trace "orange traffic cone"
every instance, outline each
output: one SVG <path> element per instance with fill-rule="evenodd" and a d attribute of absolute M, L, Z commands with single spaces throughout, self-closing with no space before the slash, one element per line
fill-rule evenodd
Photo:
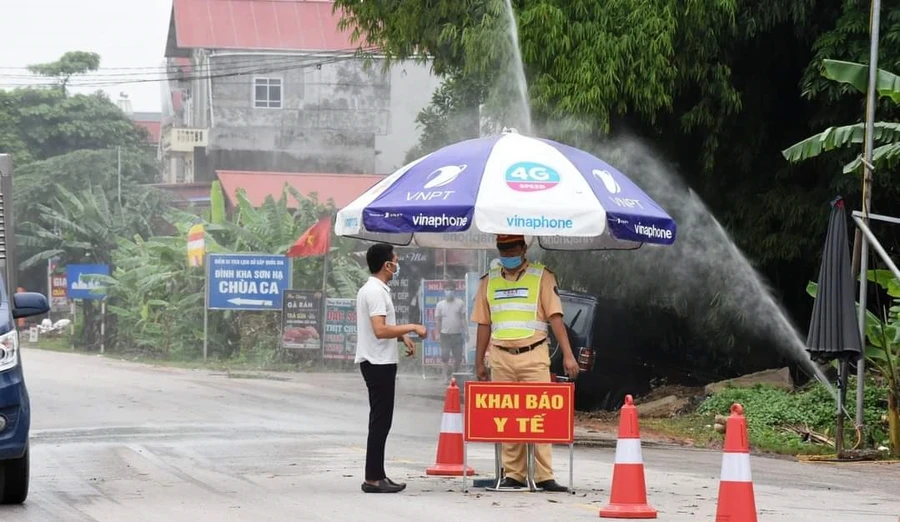
<path fill-rule="evenodd" d="M 448 476 L 462 476 L 464 468 L 463 461 L 464 442 L 463 437 L 463 420 L 460 408 L 460 391 L 456 384 L 456 379 L 452 378 L 446 394 L 438 445 L 435 465 L 426 469 L 427 475 Z M 465 467 L 466 474 L 470 476 L 476 472 L 470 467 Z"/>
<path fill-rule="evenodd" d="M 647 498 L 637 411 L 631 395 L 627 395 L 621 410 L 610 503 L 599 511 L 600 518 L 639 519 L 657 519 L 657 511 L 648 505 Z"/>
<path fill-rule="evenodd" d="M 716 517 L 716 522 L 757 522 L 757 514 L 751 473 L 749 444 L 746 419 L 743 414 L 743 407 L 736 403 L 731 406 L 731 414 L 727 421 Z"/>

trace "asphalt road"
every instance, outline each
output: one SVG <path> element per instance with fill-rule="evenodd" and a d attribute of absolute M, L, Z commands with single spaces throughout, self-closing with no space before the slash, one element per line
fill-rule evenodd
<path fill-rule="evenodd" d="M 442 385 L 410 376 L 400 377 L 397 415 L 388 447 L 388 473 L 410 485 L 399 495 L 365 495 L 361 491 L 367 409 L 362 379 L 356 374 L 291 374 L 287 380 L 230 377 L 212 372 L 159 368 L 96 357 L 25 349 L 24 355 L 33 408 L 31 495 L 24 506 L 0 507 L 0 522 L 132 521 L 408 521 L 499 522 L 597 520 L 599 507 L 608 501 L 614 449 L 576 447 L 575 494 L 460 492 L 461 480 L 426 477 L 423 470 L 433 463 L 442 408 Z M 760 521 L 821 522 L 897 522 L 900 517 L 900 466 L 881 464 L 812 464 L 753 457 L 752 467 Z M 659 521 L 714 521 L 721 456 L 718 452 L 671 448 L 644 448 L 650 503 L 659 510 Z M 472 445 L 469 460 L 479 473 L 491 473 L 493 453 L 491 446 Z M 566 448 L 555 452 L 558 479 L 568 479 Z"/>

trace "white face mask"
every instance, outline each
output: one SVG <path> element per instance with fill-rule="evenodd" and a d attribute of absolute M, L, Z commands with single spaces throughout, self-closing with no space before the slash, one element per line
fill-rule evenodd
<path fill-rule="evenodd" d="M 451 299 L 455 296 L 454 295 L 453 291 L 449 290 L 447 290 L 444 292 L 444 296 L 449 299 Z"/>
<path fill-rule="evenodd" d="M 392 275 L 395 276 L 399 275 L 400 271 L 400 267 L 399 263 L 396 263 L 392 262 L 395 268 L 394 269 L 392 272 Z"/>

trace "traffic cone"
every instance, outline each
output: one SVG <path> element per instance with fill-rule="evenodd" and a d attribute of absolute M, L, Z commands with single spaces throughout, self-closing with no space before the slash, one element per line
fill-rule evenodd
<path fill-rule="evenodd" d="M 601 508 L 599 514 L 601 518 L 636 519 L 657 519 L 657 511 L 647 504 L 646 489 L 637 411 L 631 395 L 627 395 L 621 410 L 610 502 L 607 506 Z"/>
<path fill-rule="evenodd" d="M 727 421 L 716 517 L 716 522 L 757 522 L 757 515 L 753 485 L 752 481 L 747 423 L 743 413 L 743 407 L 736 403 L 731 406 L 731 413 Z"/>
<path fill-rule="evenodd" d="M 435 465 L 426 469 L 426 475 L 447 476 L 462 476 L 464 467 L 463 462 L 464 443 L 463 438 L 463 420 L 460 408 L 460 391 L 456 384 L 456 379 L 452 377 L 446 394 L 438 445 Z M 476 472 L 470 467 L 465 467 L 466 474 L 470 476 Z"/>

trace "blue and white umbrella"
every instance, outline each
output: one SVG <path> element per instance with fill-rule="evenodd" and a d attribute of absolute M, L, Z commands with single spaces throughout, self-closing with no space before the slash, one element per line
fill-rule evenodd
<path fill-rule="evenodd" d="M 413 244 L 435 248 L 494 249 L 496 234 L 523 234 L 530 243 L 536 238 L 542 248 L 553 250 L 585 250 L 634 249 L 644 244 L 671 245 L 676 239 L 676 223 L 665 211 L 634 183 L 607 163 L 588 153 L 550 140 L 524 136 L 513 131 L 499 135 L 469 140 L 445 147 L 408 164 L 378 183 L 338 212 L 334 230 L 337 235 L 402 245 Z"/>

